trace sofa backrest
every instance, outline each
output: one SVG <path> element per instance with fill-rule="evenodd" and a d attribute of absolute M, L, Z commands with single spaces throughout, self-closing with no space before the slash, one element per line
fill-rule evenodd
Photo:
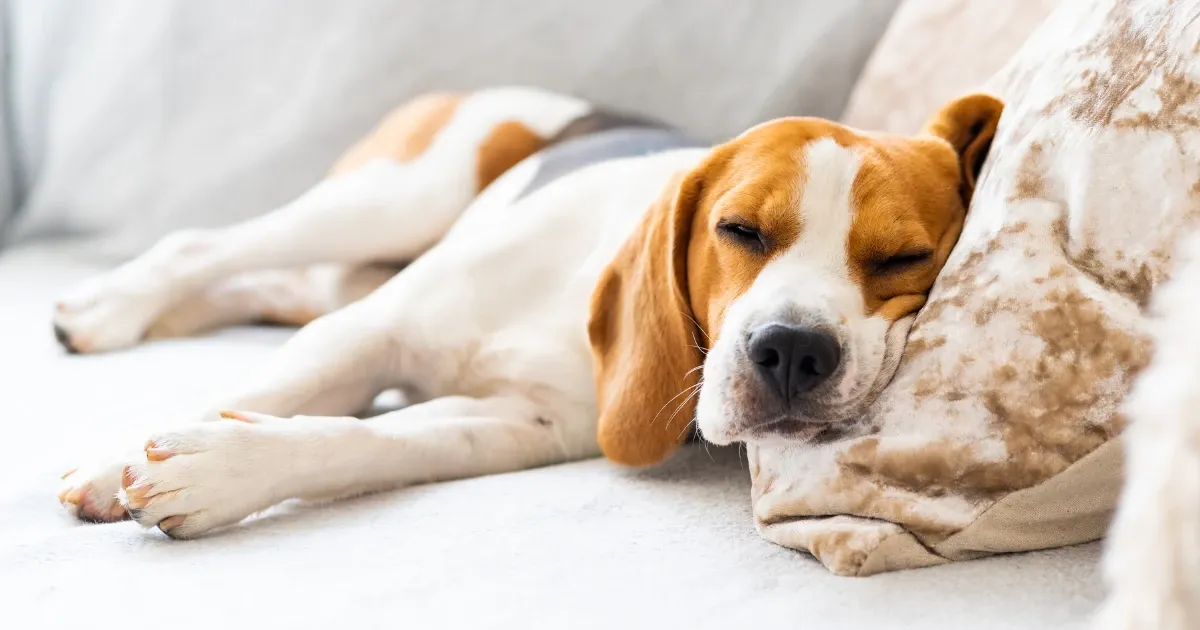
<path fill-rule="evenodd" d="M 118 255 L 131 255 L 165 232 L 179 227 L 218 225 L 265 212 L 294 197 L 319 179 L 336 155 L 392 107 L 424 90 L 528 83 L 577 94 L 609 105 L 663 118 L 705 139 L 722 139 L 764 119 L 790 114 L 838 117 L 861 68 L 899 0 L 609 0 L 593 2 L 553 0 L 286 0 L 87 0 L 9 0 L 7 30 L 11 144 L 15 158 L 17 211 L 7 241 L 73 234 Z"/>

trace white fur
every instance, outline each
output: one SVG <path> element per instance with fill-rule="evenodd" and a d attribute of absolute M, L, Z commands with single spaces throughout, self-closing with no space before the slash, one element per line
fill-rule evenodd
<path fill-rule="evenodd" d="M 1200 387 L 1200 292 L 1200 233 L 1185 240 L 1175 276 L 1154 295 L 1152 327 L 1155 352 L 1153 363 L 1140 376 L 1124 407 L 1130 423 L 1126 433 L 1126 481 L 1119 511 L 1109 536 L 1104 572 L 1112 590 L 1096 625 L 1104 630 L 1188 630 L 1200 627 Z"/>
<path fill-rule="evenodd" d="M 149 438 L 152 445 L 173 455 L 153 462 L 143 454 L 67 476 L 63 487 L 105 499 L 97 509 L 111 507 L 123 465 L 139 487 L 152 487 L 148 504 L 120 497 L 144 526 L 164 525 L 174 537 L 193 537 L 292 497 L 333 498 L 415 483 L 507 471 L 598 455 L 591 357 L 584 326 L 592 291 L 601 271 L 675 171 L 691 169 L 707 151 L 684 150 L 602 163 L 573 173 L 513 203 L 535 168 L 532 161 L 511 170 L 472 203 L 460 160 L 472 164 L 480 129 L 499 121 L 516 119 L 547 135 L 581 112 L 578 101 L 541 93 L 505 90 L 478 94 L 463 104 L 427 154 L 409 164 L 380 162 L 326 182 L 288 207 L 243 225 L 177 239 L 97 281 L 62 306 L 57 322 L 90 351 L 135 343 L 163 311 L 211 289 L 213 283 L 254 270 L 323 262 L 346 265 L 421 255 L 414 263 L 369 295 L 312 322 L 283 346 L 259 378 L 200 416 L 207 421 Z M 399 387 L 419 404 L 365 421 L 349 420 L 383 390 Z M 219 418 L 217 410 L 240 410 L 250 422 Z"/>

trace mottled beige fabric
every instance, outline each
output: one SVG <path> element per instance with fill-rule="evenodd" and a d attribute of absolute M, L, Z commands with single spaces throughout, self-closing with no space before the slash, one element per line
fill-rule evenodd
<path fill-rule="evenodd" d="M 1031 33 L 1062 0 L 907 0 L 897 11 L 859 79 L 843 117 L 846 124 L 865 129 L 914 133 L 938 106 L 953 97 L 979 87 L 1009 60 Z"/>
<path fill-rule="evenodd" d="M 832 444 L 750 449 L 754 508 L 760 532 L 771 541 L 810 551 L 836 573 L 856 575 L 1093 540 L 1103 534 L 1120 489 L 1122 418 L 1115 412 L 1131 381 L 1151 356 L 1142 312 L 1153 289 L 1168 275 L 1174 240 L 1200 220 L 1200 19 L 1200 0 L 1081 0 L 1061 5 L 993 84 L 1008 104 L 960 240 L 914 326 L 900 370 L 856 437 Z"/>

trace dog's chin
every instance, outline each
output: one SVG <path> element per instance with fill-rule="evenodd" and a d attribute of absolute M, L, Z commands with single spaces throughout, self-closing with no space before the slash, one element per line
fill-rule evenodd
<path fill-rule="evenodd" d="M 843 428 L 848 425 L 836 422 L 818 421 L 785 417 L 752 427 L 745 432 L 741 441 L 757 444 L 807 444 L 833 441 L 825 436 L 839 436 L 843 434 Z"/>
<path fill-rule="evenodd" d="M 703 438 L 715 444 L 722 445 L 738 442 L 761 444 L 799 443 L 804 444 L 816 444 L 836 441 L 856 434 L 864 411 L 871 400 L 865 396 L 857 400 L 836 404 L 807 405 L 797 409 L 783 410 L 778 408 L 766 410 L 760 405 L 748 401 L 744 404 L 732 403 L 726 408 L 736 410 L 713 422 L 710 415 L 701 412 L 698 416 L 698 425 Z M 756 408 L 756 413 L 747 411 Z"/>

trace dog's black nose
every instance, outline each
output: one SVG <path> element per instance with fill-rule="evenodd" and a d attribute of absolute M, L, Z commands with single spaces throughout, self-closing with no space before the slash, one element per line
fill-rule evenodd
<path fill-rule="evenodd" d="M 834 373 L 839 364 L 841 351 L 836 339 L 830 334 L 809 328 L 774 323 L 759 327 L 752 331 L 748 341 L 748 354 L 766 383 L 787 403 L 810 391 Z"/>

